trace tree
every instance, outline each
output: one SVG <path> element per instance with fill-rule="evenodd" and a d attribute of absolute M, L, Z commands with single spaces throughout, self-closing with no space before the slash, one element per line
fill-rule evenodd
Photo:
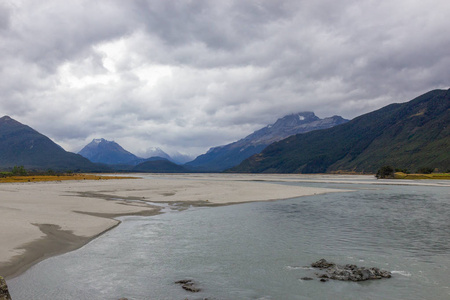
<path fill-rule="evenodd" d="M 392 178 L 394 178 L 394 170 L 392 167 L 388 166 L 383 166 L 377 171 L 376 176 L 377 179 Z"/>
<path fill-rule="evenodd" d="M 27 174 L 27 172 L 23 166 L 14 166 L 11 173 L 13 174 L 11 175 L 18 176 L 26 176 Z"/>

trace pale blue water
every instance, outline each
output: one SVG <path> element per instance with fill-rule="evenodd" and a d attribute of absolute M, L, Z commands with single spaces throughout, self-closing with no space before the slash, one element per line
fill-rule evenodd
<path fill-rule="evenodd" d="M 120 226 L 74 252 L 51 258 L 38 264 L 19 277 L 8 281 L 13 300 L 50 299 L 118 299 L 125 296 L 129 299 L 368 299 L 450 299 L 450 187 L 348 184 L 344 179 L 341 183 L 290 183 L 297 185 L 357 189 L 353 192 L 335 193 L 271 202 L 261 202 L 211 208 L 194 208 L 180 212 L 173 212 L 151 217 L 124 217 Z M 321 258 L 344 264 L 349 263 L 365 266 L 374 266 L 393 271 L 393 278 L 360 283 L 332 281 L 325 283 L 299 280 L 305 276 L 314 277 L 314 271 L 304 267 Z M 186 278 L 195 280 L 203 290 L 195 295 L 185 291 L 173 282 Z"/>

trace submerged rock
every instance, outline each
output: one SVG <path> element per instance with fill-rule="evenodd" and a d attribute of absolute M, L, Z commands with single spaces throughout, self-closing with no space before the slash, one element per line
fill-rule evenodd
<path fill-rule="evenodd" d="M 361 281 L 386 278 L 391 278 L 391 272 L 387 271 L 374 267 L 368 268 L 355 266 L 357 265 L 348 264 L 344 266 L 338 265 L 334 263 L 326 261 L 325 259 L 322 259 L 312 264 L 311 263 L 311 267 L 316 268 L 323 270 L 325 269 L 326 273 L 322 274 L 317 274 L 318 278 L 325 279 L 329 279 L 347 281 Z"/>
<path fill-rule="evenodd" d="M 180 284 L 182 288 L 186 290 L 187 291 L 195 293 L 201 291 L 201 289 L 197 287 L 195 282 L 193 280 L 187 279 L 185 280 L 180 280 L 175 282 L 176 284 Z"/>
<path fill-rule="evenodd" d="M 302 277 L 300 280 L 306 281 L 313 280 L 313 278 L 309 277 Z"/>
<path fill-rule="evenodd" d="M 12 299 L 9 293 L 8 287 L 4 278 L 0 276 L 0 300 L 10 300 Z"/>

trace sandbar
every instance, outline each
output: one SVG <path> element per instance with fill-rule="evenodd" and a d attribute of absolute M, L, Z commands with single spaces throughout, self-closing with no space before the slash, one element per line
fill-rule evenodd
<path fill-rule="evenodd" d="M 77 249 L 103 233 L 117 226 L 121 222 L 114 217 L 129 215 L 152 215 L 160 213 L 161 207 L 160 203 L 164 203 L 175 209 L 184 209 L 189 206 L 208 206 L 225 205 L 256 201 L 267 201 L 292 198 L 317 194 L 342 191 L 337 189 L 303 187 L 278 183 L 283 181 L 290 182 L 291 178 L 287 178 L 239 174 L 190 174 L 168 175 L 147 174 L 139 179 L 118 179 L 95 181 L 83 180 L 79 181 L 13 183 L 0 183 L 0 241 L 0 275 L 10 278 L 18 275 L 34 264 L 48 257 Z"/>

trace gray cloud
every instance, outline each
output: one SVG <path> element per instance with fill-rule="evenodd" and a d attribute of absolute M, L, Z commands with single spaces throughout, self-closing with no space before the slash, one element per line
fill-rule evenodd
<path fill-rule="evenodd" d="M 308 110 L 325 117 L 337 114 L 351 118 L 394 102 L 403 102 L 434 88 L 448 88 L 450 80 L 449 2 L 436 0 L 421 2 L 410 0 L 394 1 L 296 1 L 292 0 L 276 1 L 262 0 L 236 1 L 144 1 L 56 1 L 9 0 L 0 5 L 0 114 L 7 114 L 47 135 L 67 149 L 76 152 L 94 137 L 113 139 L 132 152 L 143 154 L 151 147 L 160 147 L 169 153 L 177 151 L 195 155 L 205 152 L 208 148 L 237 140 L 289 113 Z"/>

